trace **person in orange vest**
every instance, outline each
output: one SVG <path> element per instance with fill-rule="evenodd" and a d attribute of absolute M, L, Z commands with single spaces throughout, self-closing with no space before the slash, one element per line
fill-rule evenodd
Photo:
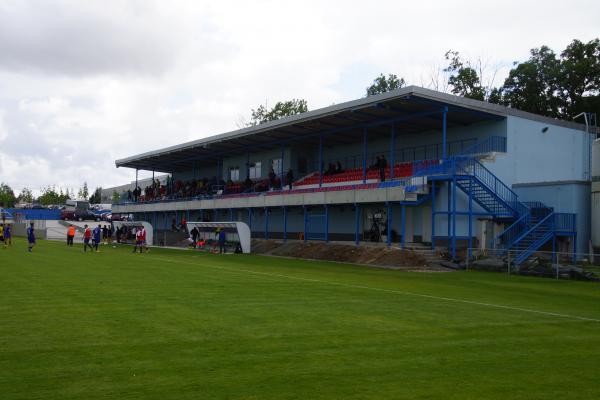
<path fill-rule="evenodd" d="M 67 231 L 67 246 L 72 247 L 73 245 L 73 241 L 75 234 L 75 229 L 73 225 L 71 224 L 70 224 Z"/>

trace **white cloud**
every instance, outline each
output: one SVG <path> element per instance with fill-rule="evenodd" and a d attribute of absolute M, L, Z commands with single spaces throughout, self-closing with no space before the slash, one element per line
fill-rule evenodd
<path fill-rule="evenodd" d="M 432 64 L 439 63 L 447 49 L 456 49 L 471 57 L 481 56 L 506 67 L 513 61 L 526 59 L 530 48 L 546 44 L 558 51 L 574 38 L 589 40 L 597 35 L 597 22 L 589 11 L 597 6 L 591 1 L 558 2 L 506 1 L 500 6 L 494 3 L 466 1 L 443 4 L 429 1 L 412 3 L 385 0 L 372 3 L 353 1 L 258 1 L 157 2 L 147 1 L 46 1 L 0 0 L 0 111 L 0 175 L 18 191 L 25 185 L 34 189 L 53 184 L 77 189 L 85 179 L 91 187 L 119 185 L 134 178 L 134 171 L 114 168 L 114 159 L 234 129 L 238 120 L 259 104 L 292 98 L 306 98 L 312 109 L 362 96 L 366 86 L 379 72 L 399 74 L 415 85 L 427 80 Z"/>

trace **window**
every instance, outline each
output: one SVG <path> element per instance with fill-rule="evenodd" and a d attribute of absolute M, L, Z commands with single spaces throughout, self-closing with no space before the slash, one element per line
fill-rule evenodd
<path fill-rule="evenodd" d="M 261 162 L 254 162 L 256 163 L 251 163 L 249 167 L 249 175 L 250 179 L 258 179 L 262 177 L 261 166 Z"/>
<path fill-rule="evenodd" d="M 273 159 L 271 162 L 271 166 L 276 175 L 279 175 L 283 172 L 280 170 L 282 163 L 281 157 L 277 159 Z"/>
<path fill-rule="evenodd" d="M 230 167 L 229 170 L 229 177 L 233 182 L 239 181 L 240 177 L 240 171 L 239 167 L 235 166 L 237 167 Z"/>

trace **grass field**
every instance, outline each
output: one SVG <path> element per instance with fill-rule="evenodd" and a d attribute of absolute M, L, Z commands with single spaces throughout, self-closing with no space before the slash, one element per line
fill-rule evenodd
<path fill-rule="evenodd" d="M 40 242 L 31 255 L 19 239 L 7 250 L 0 249 L 0 399 L 400 399 L 600 399 L 600 284 L 562 281 L 472 272 L 442 273 L 410 273 L 337 264 L 239 255 L 222 256 L 153 248 L 149 254 L 131 254 L 130 248 L 104 248 L 102 253 L 86 254 L 78 247 L 67 249 L 62 243 Z"/>

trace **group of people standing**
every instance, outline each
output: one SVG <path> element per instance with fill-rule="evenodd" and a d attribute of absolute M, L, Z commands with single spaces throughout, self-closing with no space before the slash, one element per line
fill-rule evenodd
<path fill-rule="evenodd" d="M 93 229 L 86 224 L 83 230 L 83 236 L 84 252 L 87 252 L 88 248 L 89 248 L 91 252 L 99 252 L 99 246 L 101 243 L 108 244 L 112 244 L 113 228 L 109 225 L 99 225 Z M 139 249 L 140 254 L 144 248 L 147 252 L 149 249 L 146 242 L 146 230 L 143 226 L 135 230 L 135 243 L 133 253 L 134 253 Z M 70 224 L 67 230 L 67 246 L 72 247 L 76 231 L 75 225 Z M 121 231 L 117 229 L 117 241 L 120 242 Z"/>

